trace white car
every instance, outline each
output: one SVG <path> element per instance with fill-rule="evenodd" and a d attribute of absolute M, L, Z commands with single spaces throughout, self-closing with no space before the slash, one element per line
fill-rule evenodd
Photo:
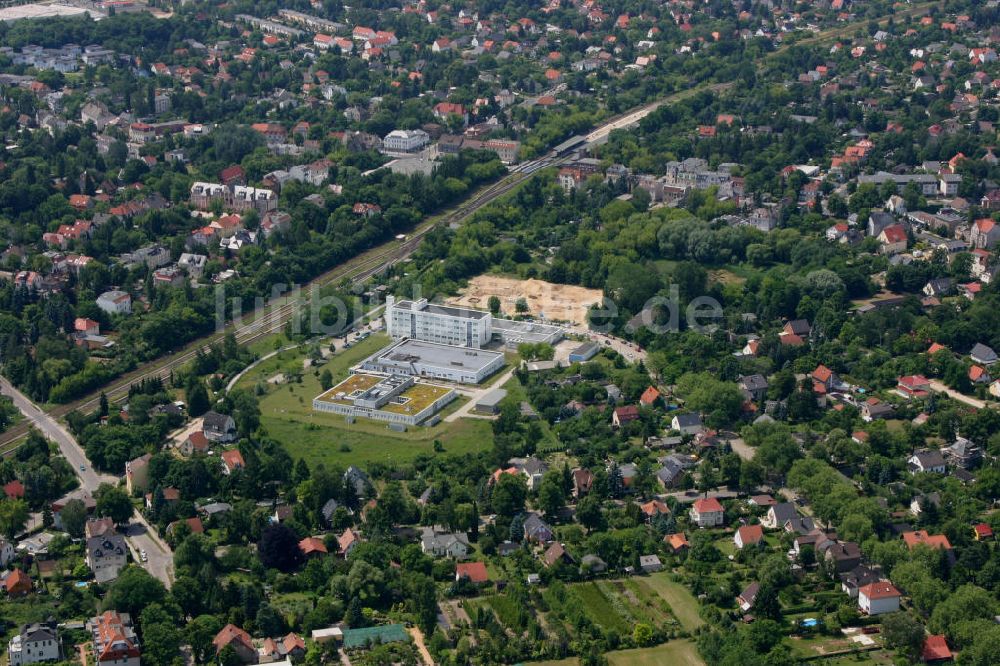
<path fill-rule="evenodd" d="M 148 561 L 148 559 L 147 554 L 145 550 L 140 550 L 140 560 L 144 563 Z"/>

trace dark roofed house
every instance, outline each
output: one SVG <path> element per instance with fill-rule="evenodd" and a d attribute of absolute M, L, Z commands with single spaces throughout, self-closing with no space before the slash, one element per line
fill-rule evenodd
<path fill-rule="evenodd" d="M 357 497 L 361 498 L 365 497 L 372 486 L 370 479 L 364 471 L 354 465 L 350 465 L 345 472 L 343 479 L 354 492 Z"/>
<path fill-rule="evenodd" d="M 524 519 L 523 524 L 524 538 L 530 542 L 541 543 L 546 543 L 553 540 L 553 531 L 537 513 L 529 513 Z"/>
<path fill-rule="evenodd" d="M 821 545 L 822 556 L 831 571 L 838 574 L 853 570 L 861 564 L 862 556 L 860 548 L 857 543 L 848 541 L 827 541 Z"/>
<path fill-rule="evenodd" d="M 757 402 L 761 401 L 766 397 L 768 386 L 766 378 L 759 374 L 751 375 L 740 375 L 738 382 L 740 388 L 748 399 Z"/>
<path fill-rule="evenodd" d="M 230 416 L 213 411 L 208 411 L 203 418 L 203 430 L 205 437 L 212 441 L 219 442 L 233 442 L 236 438 L 236 428 L 234 419 Z"/>
<path fill-rule="evenodd" d="M 927 450 L 914 453 L 907 461 L 908 470 L 913 474 L 924 473 L 938 473 L 943 474 L 946 470 L 946 464 L 944 458 L 940 452 L 936 450 Z"/>
<path fill-rule="evenodd" d="M 752 609 L 760 588 L 759 582 L 752 582 L 743 590 L 737 598 L 737 603 L 741 611 L 745 613 Z"/>
<path fill-rule="evenodd" d="M 970 357 L 973 361 L 982 365 L 990 365 L 997 362 L 998 357 L 995 351 L 991 348 L 981 343 L 977 343 L 970 352 Z"/>
<path fill-rule="evenodd" d="M 572 471 L 573 483 L 573 496 L 579 498 L 589 493 L 591 489 L 594 480 L 594 476 L 592 472 L 585 468 L 579 468 Z"/>
<path fill-rule="evenodd" d="M 768 529 L 777 529 L 782 528 L 787 521 L 797 517 L 797 512 L 793 504 L 786 502 L 782 502 L 770 506 L 766 514 L 761 520 L 761 524 Z"/>
<path fill-rule="evenodd" d="M 882 571 L 879 567 L 866 564 L 860 564 L 851 570 L 838 575 L 841 582 L 841 589 L 851 598 L 856 598 L 858 594 L 859 589 L 869 584 L 883 579 Z"/>

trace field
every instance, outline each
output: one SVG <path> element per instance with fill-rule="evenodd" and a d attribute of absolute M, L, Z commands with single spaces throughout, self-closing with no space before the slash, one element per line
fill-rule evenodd
<path fill-rule="evenodd" d="M 693 641 L 687 640 L 675 640 L 655 647 L 611 652 L 606 655 L 611 666 L 658 666 L 662 665 L 679 666 L 704 666 L 704 662 L 699 655 Z"/>
<path fill-rule="evenodd" d="M 648 586 L 668 603 L 673 613 L 686 631 L 693 631 L 704 623 L 699 614 L 699 605 L 697 600 L 685 586 L 670 580 L 665 573 L 660 573 L 639 579 L 640 583 Z"/>
<path fill-rule="evenodd" d="M 325 362 L 304 370 L 305 350 L 299 349 L 286 351 L 260 364 L 241 379 L 239 386 L 250 389 L 263 385 L 267 393 L 260 400 L 261 423 L 271 437 L 283 444 L 293 458 L 303 458 L 311 465 L 317 464 L 346 466 L 373 462 L 404 463 L 411 461 L 419 454 L 433 452 L 435 440 L 441 443 L 445 453 L 456 454 L 489 450 L 492 444 L 491 422 L 480 419 L 461 419 L 429 428 L 415 427 L 403 433 L 389 430 L 385 423 L 360 419 L 349 425 L 342 416 L 312 411 L 312 400 L 322 392 L 318 375 L 329 368 L 335 383 L 347 377 L 351 367 L 386 344 L 389 339 L 384 335 L 374 335 L 348 349 L 337 353 Z M 301 379 L 271 385 L 267 380 L 280 374 Z M 467 399 L 459 398 L 443 411 L 442 416 L 462 405 Z"/>
<path fill-rule="evenodd" d="M 586 325 L 586 313 L 589 306 L 602 300 L 603 293 L 599 290 L 575 286 L 556 284 L 534 279 L 522 280 L 514 278 L 491 275 L 480 275 L 470 280 L 468 286 L 459 295 L 447 300 L 452 304 L 485 309 L 490 296 L 500 297 L 502 312 L 509 316 L 515 313 L 515 305 L 518 299 L 523 298 L 527 301 L 530 313 L 536 316 L 544 315 L 547 320 L 569 321 L 582 325 Z"/>

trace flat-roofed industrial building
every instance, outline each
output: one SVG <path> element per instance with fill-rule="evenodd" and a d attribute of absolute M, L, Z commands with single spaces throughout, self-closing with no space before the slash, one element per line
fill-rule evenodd
<path fill-rule="evenodd" d="M 360 417 L 407 425 L 418 425 L 441 410 L 457 396 L 455 391 L 446 387 L 414 382 L 414 377 L 397 374 L 382 376 L 359 373 L 353 375 L 313 399 L 313 410 L 332 413 L 350 417 Z"/>
<path fill-rule="evenodd" d="M 477 384 L 500 369 L 505 363 L 505 355 L 496 351 L 455 346 L 411 339 L 403 339 L 373 354 L 358 365 L 360 371 L 435 379 L 466 384 Z"/>

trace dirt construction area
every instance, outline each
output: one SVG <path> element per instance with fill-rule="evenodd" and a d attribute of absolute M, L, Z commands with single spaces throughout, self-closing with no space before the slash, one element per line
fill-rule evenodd
<path fill-rule="evenodd" d="M 448 300 L 452 304 L 483 309 L 487 309 L 489 297 L 494 295 L 500 298 L 502 311 L 506 317 L 515 314 L 515 304 L 519 298 L 524 298 L 527 302 L 530 314 L 548 320 L 566 321 L 586 325 L 586 312 L 592 304 L 600 302 L 602 295 L 602 291 L 577 286 L 556 284 L 534 279 L 523 280 L 512 278 L 488 275 L 480 275 L 471 280 L 468 287 L 457 296 Z"/>

